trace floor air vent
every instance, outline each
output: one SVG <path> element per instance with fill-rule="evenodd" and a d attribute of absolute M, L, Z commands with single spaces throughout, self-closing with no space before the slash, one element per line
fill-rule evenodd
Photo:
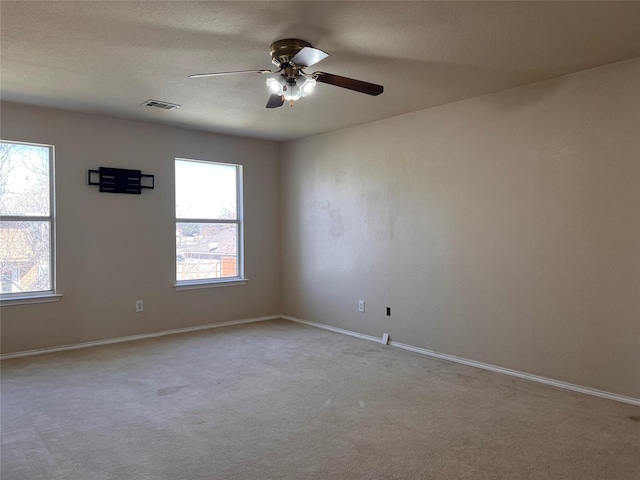
<path fill-rule="evenodd" d="M 180 105 L 151 99 L 144 102 L 143 105 L 153 107 L 169 110 L 172 110 L 177 108 L 181 106 Z"/>

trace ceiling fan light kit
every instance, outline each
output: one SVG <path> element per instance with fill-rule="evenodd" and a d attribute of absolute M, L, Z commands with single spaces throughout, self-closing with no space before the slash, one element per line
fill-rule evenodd
<path fill-rule="evenodd" d="M 190 78 L 197 78 L 248 73 L 256 73 L 268 76 L 266 84 L 271 94 L 266 106 L 268 108 L 276 108 L 282 106 L 286 100 L 292 107 L 294 102 L 314 92 L 317 82 L 328 84 L 375 96 L 383 93 L 383 86 L 332 74 L 323 72 L 305 73 L 304 69 L 322 60 L 329 55 L 325 52 L 314 47 L 308 42 L 297 39 L 283 39 L 272 43 L 271 48 L 272 63 L 279 69 L 275 72 L 270 70 L 252 70 L 232 71 L 198 74 L 191 75 Z"/>

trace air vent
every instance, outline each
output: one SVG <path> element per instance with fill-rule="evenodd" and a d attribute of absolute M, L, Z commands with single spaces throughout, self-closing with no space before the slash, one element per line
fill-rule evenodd
<path fill-rule="evenodd" d="M 150 99 L 143 103 L 143 105 L 151 107 L 162 108 L 160 109 L 172 110 L 177 108 L 181 106 L 180 105 L 162 101 Z"/>

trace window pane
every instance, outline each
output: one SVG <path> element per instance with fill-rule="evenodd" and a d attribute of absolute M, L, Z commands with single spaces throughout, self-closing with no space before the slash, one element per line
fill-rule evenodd
<path fill-rule="evenodd" d="M 237 219 L 236 196 L 236 185 L 237 167 L 232 165 L 224 165 L 204 162 L 176 160 L 176 218 L 201 219 Z"/>
<path fill-rule="evenodd" d="M 203 223 L 176 223 L 176 261 L 177 281 L 183 281 L 235 277 L 239 276 L 237 261 L 237 246 L 238 228 L 237 224 Z"/>
<path fill-rule="evenodd" d="M 0 142 L 0 215 L 25 216 L 50 216 L 50 195 L 49 191 L 50 183 L 49 153 L 51 149 L 47 147 Z"/>
<path fill-rule="evenodd" d="M 50 222 L 34 221 L 11 222 L 1 221 L 0 226 L 0 263 L 1 293 L 35 292 L 52 290 L 50 267 L 51 263 Z"/>

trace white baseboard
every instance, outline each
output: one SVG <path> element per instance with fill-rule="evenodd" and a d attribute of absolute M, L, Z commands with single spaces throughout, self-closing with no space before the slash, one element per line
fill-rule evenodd
<path fill-rule="evenodd" d="M 291 321 L 304 324 L 318 328 L 334 332 L 351 336 L 362 339 L 376 342 L 380 342 L 382 340 L 379 338 L 364 334 L 319 323 L 309 321 L 298 318 L 285 315 L 281 315 L 280 318 Z"/>
<path fill-rule="evenodd" d="M 0 355 L 0 360 L 38 355 L 84 348 L 132 341 L 163 336 L 209 329 L 272 320 L 281 319 L 281 315 L 272 315 L 224 322 L 162 331 L 158 332 L 128 336 L 82 343 L 76 344 L 25 351 Z"/>
<path fill-rule="evenodd" d="M 176 334 L 237 325 L 279 319 L 283 319 L 346 335 L 378 343 L 382 342 L 380 338 L 324 324 L 309 321 L 286 315 L 272 315 L 190 327 L 116 338 L 33 350 L 0 355 L 0 360 L 24 357 L 125 342 Z M 391 340 L 389 345 L 413 352 L 440 359 L 536 382 L 552 386 L 633 405 L 640 406 L 640 399 L 621 395 L 522 372 L 438 352 L 398 342 Z"/>
<path fill-rule="evenodd" d="M 446 354 L 440 353 L 426 349 L 409 345 L 394 341 L 389 341 L 389 345 L 413 352 L 436 358 L 461 364 L 532 381 L 564 389 L 612 400 L 633 405 L 640 406 L 640 399 L 573 384 L 514 370 Z M 382 342 L 380 338 L 319 323 L 307 321 L 302 319 L 281 314 L 281 318 L 288 320 L 339 333 L 379 343 Z"/>

